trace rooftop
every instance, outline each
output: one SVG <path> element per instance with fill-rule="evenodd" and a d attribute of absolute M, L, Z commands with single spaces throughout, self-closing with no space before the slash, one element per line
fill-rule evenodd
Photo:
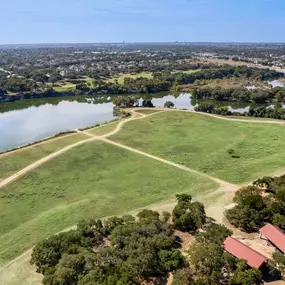
<path fill-rule="evenodd" d="M 251 267 L 260 268 L 262 264 L 266 262 L 267 258 L 251 248 L 239 241 L 231 237 L 228 237 L 224 242 L 224 249 L 231 254 L 237 258 L 246 260 L 248 265 Z"/>
<path fill-rule="evenodd" d="M 285 233 L 282 231 L 277 227 L 270 224 L 267 224 L 259 230 L 264 236 L 278 248 L 284 253 L 285 253 Z"/>

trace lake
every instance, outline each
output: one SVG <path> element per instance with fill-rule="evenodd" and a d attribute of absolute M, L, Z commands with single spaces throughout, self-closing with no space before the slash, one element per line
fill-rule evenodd
<path fill-rule="evenodd" d="M 77 97 L 64 97 L 54 98 L 36 99 L 17 101 L 13 103 L 0 103 L 0 131 L 1 135 L 0 142 L 0 151 L 8 149 L 48 137 L 60 132 L 72 130 L 77 128 L 81 128 L 110 121 L 116 118 L 116 115 L 113 111 L 114 104 L 111 102 L 112 98 L 107 96 L 97 97 L 75 96 Z M 197 102 L 191 100 L 191 94 L 181 94 L 178 96 L 174 96 L 168 93 L 155 94 L 151 99 L 155 107 L 163 107 L 166 101 L 172 101 L 177 109 L 186 109 L 193 110 L 197 106 Z M 250 106 L 255 107 L 259 105 L 248 104 L 248 103 L 205 101 L 206 102 L 221 106 L 227 106 L 229 110 L 243 113 L 248 111 Z M 139 99 L 140 106 L 143 100 Z"/>

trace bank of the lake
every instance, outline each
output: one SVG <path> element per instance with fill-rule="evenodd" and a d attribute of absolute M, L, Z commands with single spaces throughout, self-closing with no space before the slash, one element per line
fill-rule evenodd
<path fill-rule="evenodd" d="M 0 144 L 0 151 L 3 151 L 42 139 L 59 133 L 103 123 L 114 120 L 117 116 L 113 108 L 112 97 L 107 96 L 82 96 L 54 98 L 45 98 L 24 100 L 0 104 L 0 131 L 1 135 Z M 177 94 L 175 95 L 167 92 L 153 95 L 143 96 L 150 99 L 155 107 L 164 107 L 165 102 L 170 101 L 174 103 L 175 108 L 193 110 L 200 102 L 194 100 L 189 93 Z M 230 111 L 235 112 L 244 113 L 248 111 L 250 107 L 257 107 L 265 105 L 252 104 L 236 102 L 202 101 L 220 106 L 227 106 Z M 141 107 L 143 99 L 141 98 L 138 103 Z"/>

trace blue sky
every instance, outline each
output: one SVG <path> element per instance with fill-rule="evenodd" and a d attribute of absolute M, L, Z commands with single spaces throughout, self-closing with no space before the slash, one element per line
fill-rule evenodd
<path fill-rule="evenodd" d="M 35 43 L 65 43 L 88 42 L 120 42 L 124 40 L 130 42 L 188 41 L 193 42 L 201 41 L 254 42 L 285 42 L 285 0 L 140 0 L 47 0 L 0 0 L 1 8 L 0 44 Z"/>

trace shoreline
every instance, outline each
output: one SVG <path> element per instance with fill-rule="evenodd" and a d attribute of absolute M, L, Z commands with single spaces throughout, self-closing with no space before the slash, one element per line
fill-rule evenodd
<path fill-rule="evenodd" d="M 56 139 L 60 139 L 61 137 L 65 137 L 77 134 L 77 131 L 73 130 L 68 130 L 70 131 L 60 132 L 55 134 L 51 136 L 46 137 L 42 139 L 38 140 L 22 145 L 12 148 L 2 151 L 0 151 L 0 157 L 6 154 L 10 154 L 10 153 L 14 152 L 31 147 Z M 121 119 L 120 118 L 119 116 L 118 118 L 101 124 L 97 124 L 83 128 L 78 129 L 80 130 L 84 130 L 84 131 L 93 129 L 105 126 L 106 125 L 113 123 Z"/>

